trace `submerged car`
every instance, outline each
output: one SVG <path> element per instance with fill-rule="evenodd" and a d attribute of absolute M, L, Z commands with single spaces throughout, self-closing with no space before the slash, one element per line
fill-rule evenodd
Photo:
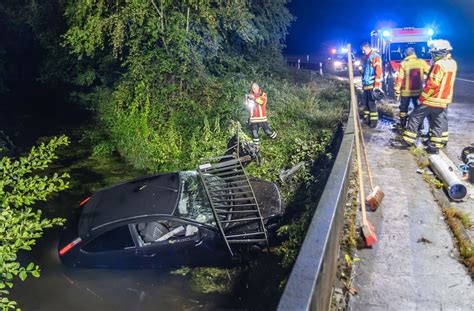
<path fill-rule="evenodd" d="M 119 268 L 156 267 L 213 265 L 229 259 L 233 253 L 230 247 L 232 243 L 254 243 L 264 246 L 267 232 L 278 223 L 283 211 L 279 191 L 275 184 L 251 176 L 231 174 L 225 172 L 234 172 L 234 167 L 229 165 L 219 169 L 214 169 L 215 173 L 207 173 L 206 168 L 202 170 L 160 174 L 134 180 L 99 191 L 82 202 L 79 216 L 69 221 L 64 230 L 58 249 L 60 259 L 65 264 L 71 266 Z M 227 181 L 234 176 L 244 176 L 250 185 L 250 189 L 258 204 L 254 204 L 258 209 L 250 210 L 251 203 L 242 190 L 231 190 L 241 188 Z M 259 220 L 261 220 L 264 230 L 258 232 Z M 240 219 L 234 215 L 251 215 Z M 209 195 L 215 192 L 219 200 L 213 195 Z M 260 239 L 252 238 L 260 235 Z"/>

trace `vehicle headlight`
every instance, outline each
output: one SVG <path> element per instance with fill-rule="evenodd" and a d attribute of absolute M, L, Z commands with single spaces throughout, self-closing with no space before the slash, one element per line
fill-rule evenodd
<path fill-rule="evenodd" d="M 360 61 L 358 60 L 357 59 L 354 63 L 355 66 L 359 66 L 360 65 Z"/>
<path fill-rule="evenodd" d="M 339 67 L 342 66 L 342 62 L 338 61 L 334 61 L 334 65 L 335 67 Z"/>

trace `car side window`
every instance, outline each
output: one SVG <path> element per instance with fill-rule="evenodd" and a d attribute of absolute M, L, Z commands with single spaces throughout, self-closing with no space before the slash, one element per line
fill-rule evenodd
<path fill-rule="evenodd" d="M 136 231 L 140 240 L 139 244 L 143 247 L 152 243 L 156 243 L 165 242 L 170 240 L 177 241 L 183 239 L 187 240 L 195 238 L 199 233 L 198 227 L 193 225 L 184 223 L 179 221 L 167 220 L 157 220 L 144 223 L 140 223 L 136 224 Z"/>
<path fill-rule="evenodd" d="M 121 250 L 135 246 L 128 226 L 122 226 L 117 228 L 113 229 L 102 234 L 87 244 L 83 249 L 88 252 L 101 252 L 108 251 Z"/>

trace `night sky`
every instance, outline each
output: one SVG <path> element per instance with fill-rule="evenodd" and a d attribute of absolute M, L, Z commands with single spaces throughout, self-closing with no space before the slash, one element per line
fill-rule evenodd
<path fill-rule="evenodd" d="M 296 18 L 289 30 L 289 34 L 287 38 L 285 54 L 291 55 L 298 54 L 317 54 L 327 50 L 331 47 L 339 44 L 350 43 L 358 46 L 364 41 L 370 41 L 370 30 L 388 27 L 424 27 L 429 26 L 436 29 L 435 39 L 449 39 L 453 46 L 455 56 L 467 59 L 474 59 L 474 0 L 433 0 L 429 1 L 423 0 L 370 1 L 312 0 L 293 0 L 289 5 L 290 10 Z"/>

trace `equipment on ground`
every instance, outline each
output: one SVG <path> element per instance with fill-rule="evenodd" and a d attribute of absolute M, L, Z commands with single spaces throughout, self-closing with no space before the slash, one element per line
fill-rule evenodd
<path fill-rule="evenodd" d="M 384 88 L 385 92 L 389 94 L 394 94 L 393 85 L 401 62 L 405 57 L 404 53 L 408 47 L 413 47 L 419 59 L 424 59 L 429 65 L 431 58 L 428 43 L 434 34 L 434 30 L 431 28 L 414 28 L 408 27 L 406 28 L 397 28 L 391 29 L 387 28 L 371 31 L 371 47 L 380 53 L 382 61 Z"/>
<path fill-rule="evenodd" d="M 363 179 L 362 172 L 361 155 L 360 138 L 358 134 L 360 126 L 358 118 L 357 100 L 355 92 L 353 71 L 351 55 L 348 53 L 348 65 L 349 78 L 351 94 L 351 99 L 352 111 L 354 122 L 354 126 L 356 130 L 355 140 L 356 142 L 356 152 L 357 160 L 358 176 L 360 199 L 362 218 L 362 233 L 365 239 L 366 245 L 370 247 L 377 241 L 373 225 L 368 221 L 366 213 L 366 209 L 365 200 Z M 348 50 L 350 50 L 350 45 L 348 45 Z"/>
<path fill-rule="evenodd" d="M 444 185 L 447 191 L 448 195 L 452 200 L 459 201 L 463 199 L 467 194 L 467 188 L 463 183 L 458 177 L 454 171 L 454 166 L 451 162 L 445 155 L 441 153 L 439 154 L 434 154 L 429 157 L 430 166 L 436 175 L 440 178 Z"/>
<path fill-rule="evenodd" d="M 378 88 L 374 88 L 372 91 L 372 95 L 373 99 L 377 101 L 382 100 L 385 98 L 385 94 L 382 89 Z"/>
<path fill-rule="evenodd" d="M 474 143 L 469 146 L 464 148 L 463 149 L 461 153 L 461 159 L 463 163 L 463 164 L 460 165 L 460 169 L 463 174 L 467 175 L 467 179 L 470 183 L 474 183 Z"/>

